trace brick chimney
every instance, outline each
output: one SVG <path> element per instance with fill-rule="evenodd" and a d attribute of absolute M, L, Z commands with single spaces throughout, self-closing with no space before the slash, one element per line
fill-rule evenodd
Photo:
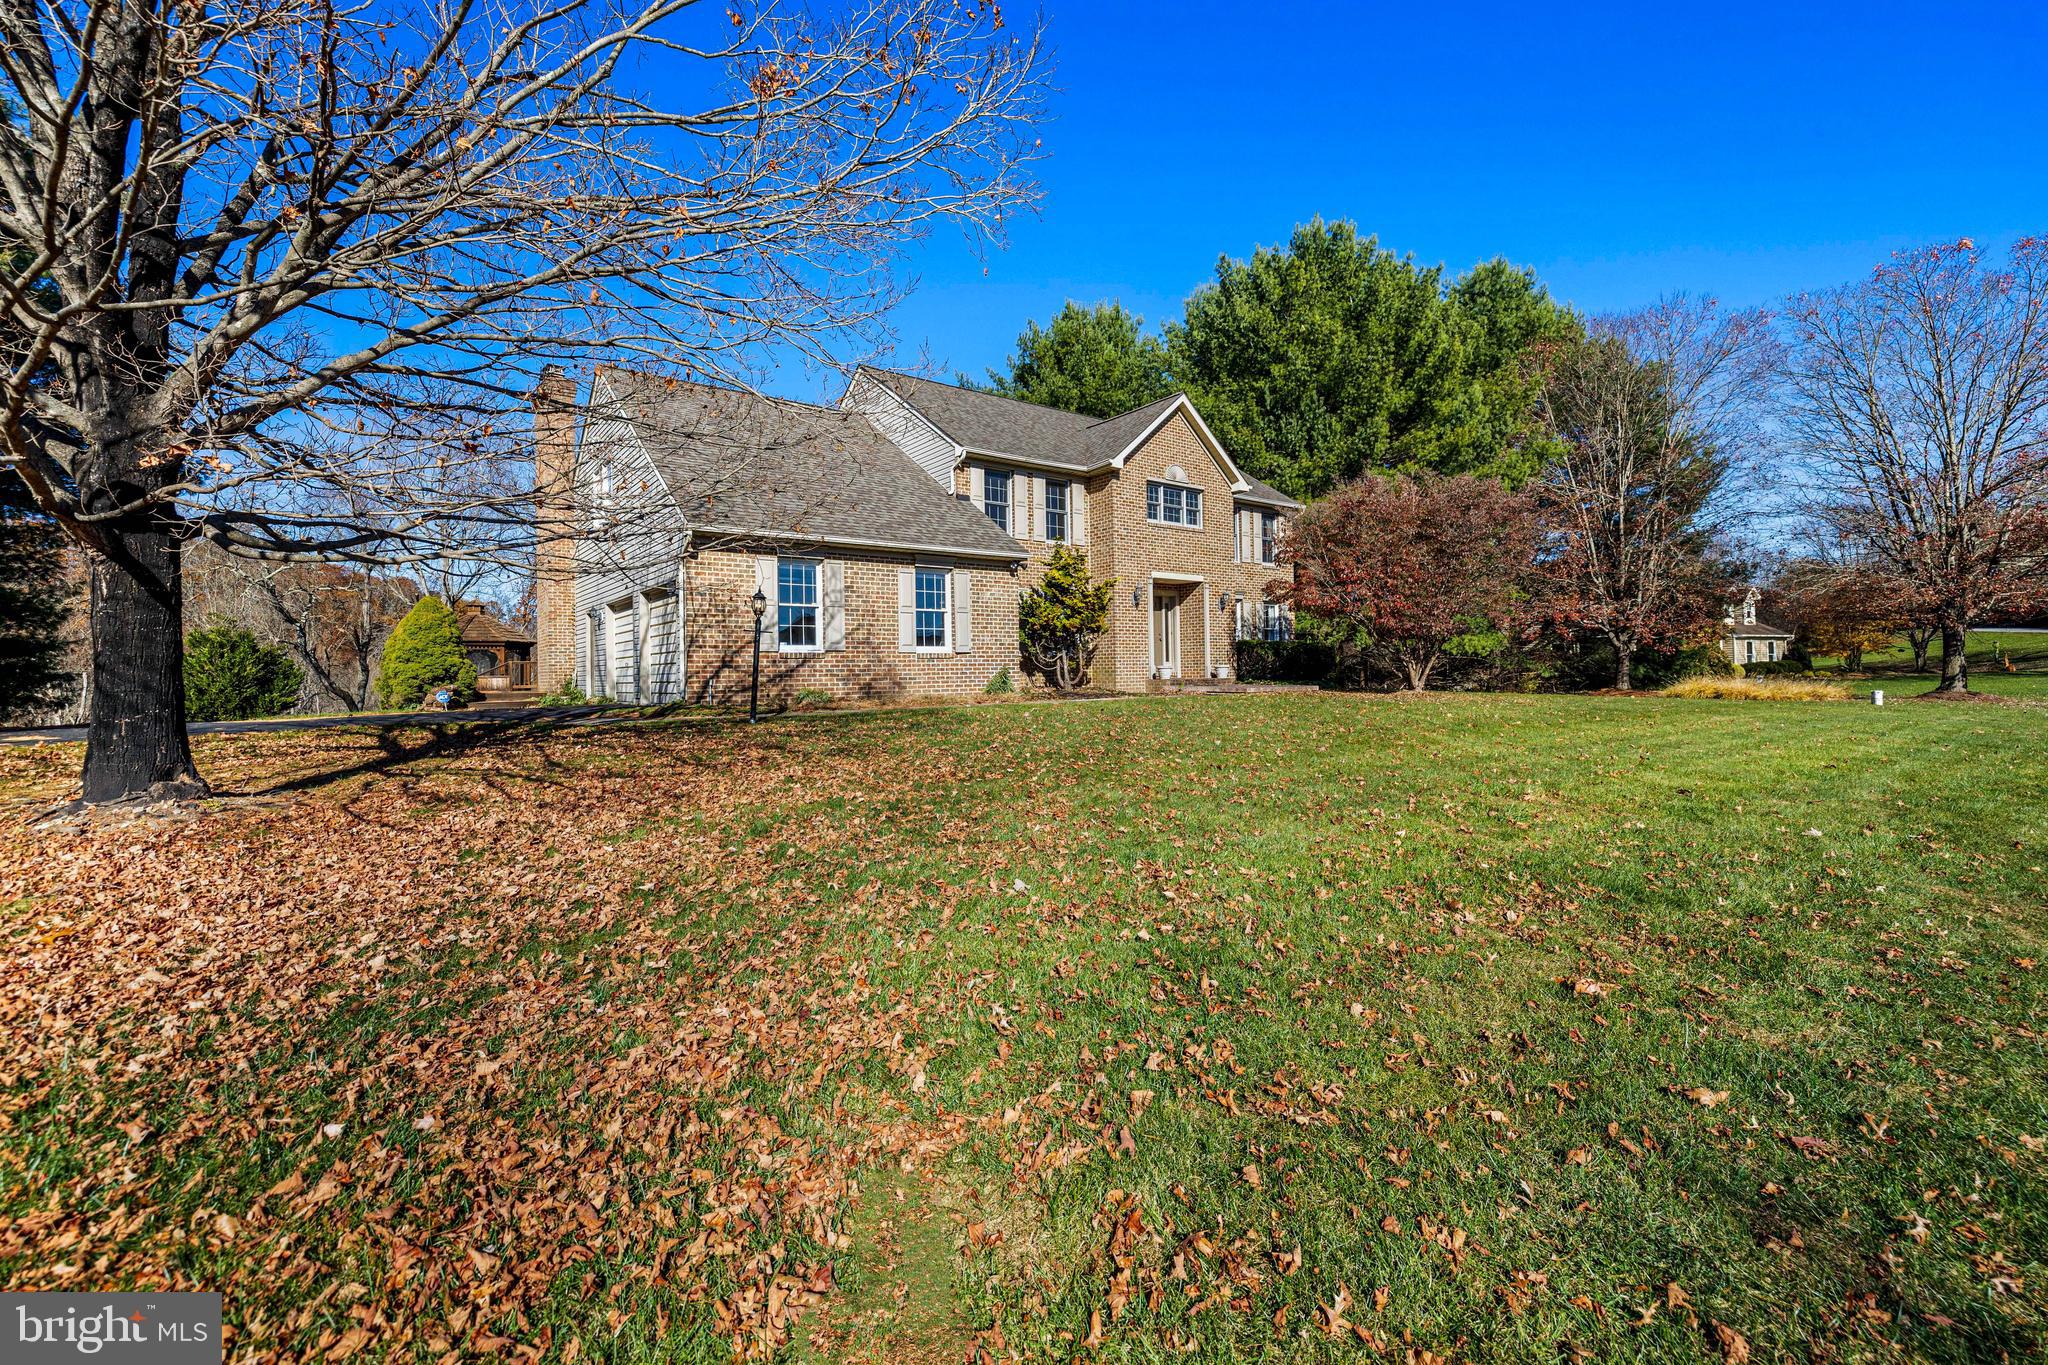
<path fill-rule="evenodd" d="M 552 692 L 574 678 L 576 624 L 574 471 L 576 451 L 577 385 L 559 365 L 546 366 L 532 394 L 536 517 L 536 682 L 540 692 Z"/>

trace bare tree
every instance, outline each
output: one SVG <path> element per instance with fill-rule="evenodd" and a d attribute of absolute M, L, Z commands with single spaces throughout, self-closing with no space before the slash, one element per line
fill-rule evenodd
<path fill-rule="evenodd" d="M 1902 614 L 1925 618 L 1938 630 L 1942 645 L 1941 692 L 1967 692 L 1967 630 L 2002 614 L 2021 614 L 2048 596 L 2048 238 L 2019 241 L 2003 264 L 1994 266 L 1970 240 L 1898 253 L 1863 282 L 1790 301 L 1791 345 L 1785 371 L 1785 425 L 1809 464 L 1808 508 L 1827 533 L 1862 546 Z"/>
<path fill-rule="evenodd" d="M 202 790 L 181 722 L 180 546 L 194 536 L 260 558 L 333 557 L 390 564 L 530 560 L 535 535 L 523 403 L 542 365 L 602 353 L 699 378 L 743 376 L 767 347 L 820 362 L 876 338 L 875 325 L 901 291 L 900 251 L 941 222 L 987 237 L 1036 194 L 1027 174 L 1045 70 L 1037 32 L 1011 33 L 994 7 L 946 0 L 852 0 L 828 17 L 752 3 L 464 0 L 428 7 L 334 6 L 321 0 L 0 0 L 0 69 L 21 118 L 0 128 L 0 235 L 22 246 L 0 296 L 7 325 L 29 339 L 4 379 L 4 458 L 90 560 L 93 705 L 81 795 L 88 802 Z"/>
<path fill-rule="evenodd" d="M 223 551 L 202 539 L 184 550 L 185 613 L 188 625 L 224 615 L 271 643 L 287 649 L 306 674 L 305 700 L 354 712 L 368 707 L 375 668 L 385 639 L 422 592 L 411 577 L 379 571 L 376 566 L 253 559 Z"/>
<path fill-rule="evenodd" d="M 1541 407 L 1559 450 L 1534 485 L 1547 530 L 1542 557 L 1549 617 L 1563 629 L 1605 639 L 1616 653 L 1615 687 L 1629 689 L 1637 651 L 1693 641 L 1712 626 L 1729 579 L 1714 553 L 1727 471 L 1752 458 L 1760 447 L 1758 412 L 1772 366 L 1768 320 L 1759 312 L 1726 312 L 1713 300 L 1679 295 L 1637 312 L 1596 321 L 1587 340 L 1550 350 Z"/>

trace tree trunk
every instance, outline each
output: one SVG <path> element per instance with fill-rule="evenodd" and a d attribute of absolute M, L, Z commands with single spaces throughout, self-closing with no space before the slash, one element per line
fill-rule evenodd
<path fill-rule="evenodd" d="M 1421 648 L 1399 654 L 1399 661 L 1407 679 L 1409 689 L 1416 692 L 1426 691 L 1442 657 L 1440 650 Z"/>
<path fill-rule="evenodd" d="M 1930 646 L 1936 632 L 1932 628 L 1916 627 L 1908 630 L 1907 634 L 1913 655 L 1913 671 L 1917 674 L 1925 674 L 1928 670 L 1928 657 Z"/>
<path fill-rule="evenodd" d="M 1844 653 L 1844 671 L 1851 673 L 1861 673 L 1863 663 L 1863 650 L 1860 646 L 1853 646 Z"/>
<path fill-rule="evenodd" d="M 92 657 L 92 698 L 81 797 L 88 804 L 135 799 L 199 796 L 207 790 L 192 761 L 184 720 L 182 589 L 179 542 L 174 521 L 158 517 L 111 535 L 112 552 L 90 554 L 90 630 Z"/>
<path fill-rule="evenodd" d="M 1940 693 L 1964 693 L 1968 691 L 1967 677 L 1968 673 L 1966 653 L 1966 629 L 1945 622 L 1941 625 L 1942 659 L 1941 678 L 1936 690 Z"/>
<path fill-rule="evenodd" d="M 1615 685 L 1616 689 L 1624 692 L 1632 690 L 1632 665 L 1633 645 L 1626 645 L 1616 642 L 1616 653 L 1617 657 Z"/>

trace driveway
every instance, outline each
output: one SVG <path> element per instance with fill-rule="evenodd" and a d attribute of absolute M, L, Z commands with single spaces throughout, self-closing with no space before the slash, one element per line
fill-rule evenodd
<path fill-rule="evenodd" d="M 607 713 L 618 711 L 617 720 L 640 719 L 654 713 L 643 708 L 594 705 L 571 706 L 481 705 L 446 712 L 418 711 L 345 714 L 238 721 L 190 723 L 187 731 L 194 736 L 213 734 L 233 735 L 337 727 L 396 728 L 410 726 L 529 724 L 538 721 L 589 721 L 607 719 Z M 84 725 L 0 729 L 0 744 L 29 744 L 81 742 L 87 737 Z"/>

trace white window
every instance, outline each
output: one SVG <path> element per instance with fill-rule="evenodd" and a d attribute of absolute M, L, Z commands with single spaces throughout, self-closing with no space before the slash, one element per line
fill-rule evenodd
<path fill-rule="evenodd" d="M 1779 648 L 1777 640 L 1767 641 L 1767 660 L 1771 662 L 1777 661 Z"/>
<path fill-rule="evenodd" d="M 1261 635 L 1264 640 L 1271 642 L 1284 641 L 1289 638 L 1289 622 L 1283 605 L 1278 603 L 1264 603 L 1262 607 Z"/>
<path fill-rule="evenodd" d="M 948 587 L 950 574 L 942 569 L 919 567 L 915 573 L 913 642 L 916 649 L 944 650 L 948 647 Z"/>
<path fill-rule="evenodd" d="M 1260 563 L 1273 564 L 1277 562 L 1277 552 L 1280 522 L 1279 514 L 1270 511 L 1260 512 L 1258 550 Z"/>
<path fill-rule="evenodd" d="M 592 472 L 591 485 L 591 497 L 589 509 L 590 523 L 594 528 L 602 528 L 610 518 L 614 502 L 615 492 L 614 473 L 608 462 L 598 460 Z"/>
<path fill-rule="evenodd" d="M 1045 537 L 1049 542 L 1064 543 L 1069 539 L 1069 519 L 1068 504 L 1070 485 L 1065 481 L 1048 480 L 1043 484 L 1044 494 L 1044 515 Z"/>
<path fill-rule="evenodd" d="M 819 648 L 818 611 L 818 562 L 811 560 L 783 558 L 777 561 L 777 644 L 780 651 L 807 651 Z"/>
<path fill-rule="evenodd" d="M 983 477 L 984 491 L 983 507 L 991 521 L 1006 532 L 1012 529 L 1011 506 L 1012 476 L 1009 471 L 986 470 Z"/>
<path fill-rule="evenodd" d="M 1756 645 L 1754 640 L 1744 640 L 1745 656 L 1744 663 L 1752 663 L 1756 661 Z"/>
<path fill-rule="evenodd" d="M 1201 490 L 1153 480 L 1146 485 L 1146 515 L 1148 520 L 1157 523 L 1197 528 L 1201 527 Z"/>

